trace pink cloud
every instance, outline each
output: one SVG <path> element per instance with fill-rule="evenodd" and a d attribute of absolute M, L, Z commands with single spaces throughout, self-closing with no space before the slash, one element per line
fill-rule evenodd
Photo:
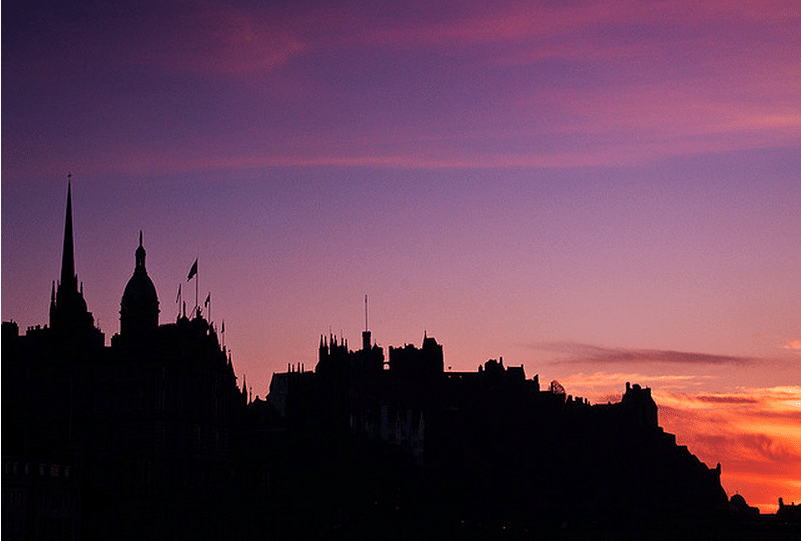
<path fill-rule="evenodd" d="M 681 0 L 646 3 L 614 0 L 580 5 L 554 3 L 550 5 L 513 3 L 489 8 L 483 3 L 465 7 L 443 17 L 430 17 L 417 21 L 394 17 L 391 23 L 366 29 L 363 36 L 374 41 L 405 47 L 426 47 L 442 45 L 467 45 L 481 43 L 551 38 L 568 35 L 572 41 L 575 36 L 619 25 L 651 24 L 668 25 L 677 29 L 719 23 L 728 24 L 785 21 L 799 17 L 799 9 L 796 3 L 789 1 L 761 1 L 742 5 L 723 0 L 691 4 Z"/>
<path fill-rule="evenodd" d="M 196 132 L 191 124 L 181 131 L 181 140 L 158 141 L 166 147 L 157 149 L 149 136 L 127 148 L 127 142 L 91 141 L 98 154 L 81 160 L 104 172 L 165 172 L 208 169 L 319 165 L 409 168 L 545 168 L 632 164 L 675 155 L 797 145 L 801 132 L 801 80 L 797 77 L 799 37 L 792 23 L 799 9 L 788 2 L 756 2 L 744 7 L 728 2 L 707 2 L 689 7 L 686 2 L 669 1 L 656 3 L 610 2 L 568 7 L 508 5 L 490 9 L 456 7 L 440 18 L 395 12 L 331 6 L 317 10 L 258 10 L 208 2 L 182 2 L 146 16 L 130 34 L 103 44 L 98 38 L 86 41 L 88 50 L 117 64 L 130 64 L 265 84 L 257 75 L 276 74 L 262 91 L 247 87 L 241 94 L 221 94 L 222 100 L 267 116 L 262 130 L 253 129 L 240 141 L 224 141 L 227 124 L 221 132 Z M 481 72 L 484 65 L 519 67 L 553 58 L 591 66 L 603 75 L 604 85 L 588 80 L 569 85 L 550 83 L 478 89 L 498 97 L 479 109 L 454 102 L 454 112 L 446 119 L 373 123 L 369 116 L 358 122 L 350 98 L 316 87 L 319 73 L 280 70 L 302 56 L 324 52 L 334 61 L 380 44 L 406 48 L 437 47 L 451 70 Z M 43 153 L 61 169 L 76 151 L 24 143 L 37 154 L 17 157 L 12 134 L 3 160 L 30 169 L 53 170 L 50 164 L 38 162 Z M 302 128 L 274 123 L 276 103 L 291 103 L 297 116 L 310 113 Z M 304 108 L 303 100 L 329 100 L 333 109 L 341 108 L 346 122 L 332 123 L 327 113 Z M 123 101 L 100 113 L 110 126 L 138 126 L 138 118 L 116 118 L 129 102 Z M 660 25 L 661 32 L 621 32 L 619 25 Z M 406 112 L 424 117 L 414 100 L 399 105 Z M 742 26 L 746 40 L 733 41 L 730 34 Z M 462 47 L 473 47 L 472 55 L 463 55 Z M 191 115 L 176 122 L 195 121 Z M 440 92 L 456 92 L 445 85 Z"/>
<path fill-rule="evenodd" d="M 583 89 L 561 88 L 557 91 L 533 90 L 531 94 L 519 96 L 518 103 L 507 105 L 527 120 L 532 134 L 577 133 L 592 135 L 594 139 L 589 139 L 591 152 L 601 154 L 605 152 L 624 163 L 663 156 L 795 145 L 801 133 L 801 110 L 796 97 L 790 97 L 791 92 L 801 92 L 801 83 L 796 79 L 785 79 L 785 75 L 769 74 L 777 79 L 773 86 L 767 86 L 764 80 L 770 76 L 760 69 L 740 70 L 740 76 L 748 72 L 748 80 L 757 82 L 735 83 L 731 73 L 724 74 L 716 81 L 711 77 L 685 77 L 672 81 L 622 83 L 600 88 Z M 738 91 L 722 90 L 716 85 L 727 85 Z"/>
<path fill-rule="evenodd" d="M 642 4 L 638 2 L 610 2 L 582 7 L 513 6 L 491 11 L 477 9 L 475 14 L 449 17 L 438 21 L 405 21 L 367 31 L 370 39 L 403 47 L 434 47 L 448 49 L 482 45 L 481 54 L 469 57 L 468 62 L 509 65 L 531 64 L 548 59 L 562 59 L 591 64 L 601 69 L 611 82 L 600 87 L 580 88 L 552 87 L 546 84 L 523 87 L 502 108 L 517 112 L 516 119 L 529 118 L 529 134 L 592 133 L 599 139 L 576 151 L 597 164 L 623 163 L 669 155 L 794 145 L 801 133 L 797 50 L 801 43 L 795 30 L 799 9 L 788 2 L 756 2 L 744 7 L 730 2 L 713 2 L 691 5 L 679 1 Z M 536 163 L 544 158 L 536 154 L 529 156 L 505 156 L 506 162 Z M 660 27 L 661 31 L 630 32 L 635 25 Z M 744 40 L 732 40 L 733 34 L 744 36 Z"/>
<path fill-rule="evenodd" d="M 801 340 L 789 340 L 780 346 L 781 348 L 794 351 L 795 352 L 801 353 Z"/>
<path fill-rule="evenodd" d="M 134 62 L 160 66 L 175 70 L 210 74 L 231 74 L 269 71 L 284 64 L 307 49 L 309 44 L 299 37 L 284 20 L 268 12 L 255 12 L 224 4 L 202 2 L 180 3 L 177 12 L 166 12 L 167 20 L 160 24 L 154 24 L 150 35 L 134 58 Z"/>

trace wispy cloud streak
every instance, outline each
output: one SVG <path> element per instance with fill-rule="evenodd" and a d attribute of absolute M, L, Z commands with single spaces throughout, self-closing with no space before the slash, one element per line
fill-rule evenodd
<path fill-rule="evenodd" d="M 553 341 L 555 342 L 543 342 L 531 345 L 532 349 L 549 352 L 558 356 L 556 363 L 588 363 L 611 364 L 641 364 L 645 363 L 668 364 L 706 365 L 724 365 L 728 364 L 737 365 L 762 364 L 766 360 L 742 356 L 732 356 L 668 350 L 619 348 L 599 346 L 585 343 Z"/>

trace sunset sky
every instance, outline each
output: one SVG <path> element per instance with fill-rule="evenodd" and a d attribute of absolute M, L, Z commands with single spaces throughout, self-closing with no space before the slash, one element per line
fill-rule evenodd
<path fill-rule="evenodd" d="M 627 380 L 652 387 L 662 426 L 711 467 L 722 462 L 723 487 L 770 513 L 780 498 L 801 503 L 801 6 L 797 1 L 649 1 L 437 2 L 165 1 L 151 2 L 2 2 L 2 320 L 16 320 L 22 328 L 47 322 L 51 282 L 59 277 L 68 175 L 71 171 L 77 272 L 90 308 L 108 340 L 119 330 L 119 301 L 133 270 L 139 231 L 143 231 L 148 271 L 159 293 L 162 324 L 176 320 L 178 284 L 191 310 L 196 290 L 185 276 L 197 257 L 200 303 L 211 292 L 211 319 L 224 327 L 237 375 L 264 398 L 272 373 L 299 362 L 312 370 L 321 333 L 343 335 L 356 349 L 364 326 L 364 294 L 369 295 L 369 325 L 379 346 L 420 344 L 425 332 L 444 345 L 446 368 L 471 371 L 491 357 L 518 366 L 595 403 L 619 400 Z"/>

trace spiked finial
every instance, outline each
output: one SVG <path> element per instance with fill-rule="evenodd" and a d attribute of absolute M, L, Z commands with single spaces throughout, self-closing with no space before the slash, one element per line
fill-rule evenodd
<path fill-rule="evenodd" d="M 141 273 L 146 272 L 145 267 L 145 260 L 146 252 L 143 246 L 143 235 L 140 229 L 139 236 L 139 245 L 135 252 L 135 256 L 136 262 L 135 271 Z"/>

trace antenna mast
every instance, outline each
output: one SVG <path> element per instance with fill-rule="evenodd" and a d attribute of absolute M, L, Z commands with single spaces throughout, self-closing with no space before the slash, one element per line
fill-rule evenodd
<path fill-rule="evenodd" d="M 367 351 L 371 349 L 371 334 L 369 330 L 368 319 L 368 297 L 365 293 L 364 303 L 365 301 L 365 329 L 362 334 L 362 340 L 363 338 L 362 346 L 363 350 Z"/>

